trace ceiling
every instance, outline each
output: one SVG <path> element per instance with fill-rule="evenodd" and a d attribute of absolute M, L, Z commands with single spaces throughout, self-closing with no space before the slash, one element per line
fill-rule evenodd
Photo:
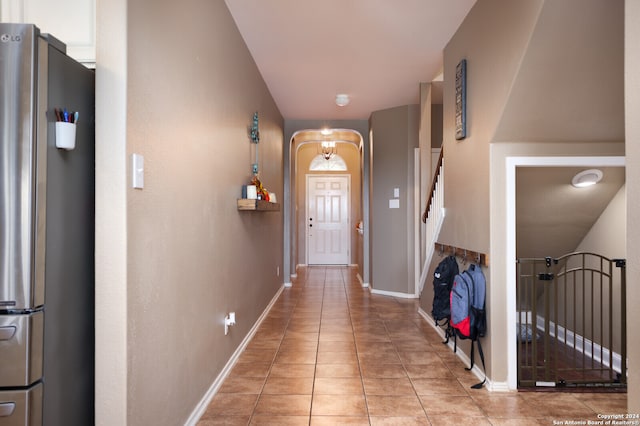
<path fill-rule="evenodd" d="M 516 173 L 516 213 L 517 257 L 524 258 L 558 257 L 574 251 L 625 182 L 625 169 L 621 167 L 598 167 L 604 173 L 601 182 L 594 186 L 585 188 L 576 188 L 571 185 L 571 180 L 575 174 L 589 167 L 518 167 Z"/>
<path fill-rule="evenodd" d="M 329 0 L 313 1 L 291 0 L 225 0 L 228 7 L 284 119 L 339 120 L 368 119 L 372 112 L 397 106 L 419 103 L 419 83 L 435 81 L 442 72 L 443 50 L 476 0 Z M 335 102 L 336 94 L 349 94 L 350 104 L 340 108 Z"/>
<path fill-rule="evenodd" d="M 419 85 L 423 82 L 434 82 L 434 103 L 441 103 L 443 50 L 477 0 L 225 0 L 228 7 L 283 117 L 290 120 L 368 120 L 372 112 L 398 106 L 419 103 Z M 578 190 L 570 185 L 571 178 L 580 168 L 519 168 L 517 174 L 517 249 L 519 257 L 559 256 L 574 250 L 624 183 L 624 168 L 604 168 L 605 176 L 597 187 Z M 565 22 L 556 20 L 534 39 L 530 60 L 536 60 L 535 53 L 548 55 L 558 43 L 558 34 L 564 34 L 565 44 L 575 39 L 582 40 L 585 34 L 578 36 L 567 30 Z M 557 87 L 531 80 L 539 75 L 521 77 L 521 86 L 557 91 Z M 593 43 L 585 43 L 588 47 L 579 58 L 587 64 L 597 52 L 611 50 L 608 45 L 593 53 Z M 335 104 L 336 94 L 347 93 L 352 101 L 346 106 L 340 107 Z M 297 135 L 300 139 L 318 141 L 323 137 L 315 132 Z M 575 56 L 568 55 L 565 68 L 571 73 L 575 71 Z M 605 88 L 601 100 L 610 92 L 612 98 L 619 99 L 618 93 Z M 560 4 L 554 2 L 549 14 L 553 19 Z M 590 20 L 588 25 L 577 26 L 579 30 L 589 31 L 594 25 Z M 536 97 L 525 92 L 516 103 Z M 502 130 L 513 141 L 513 129 Z M 541 96 L 542 112 L 550 109 Z M 591 15 L 597 25 L 600 20 L 597 11 Z M 568 96 L 573 105 L 585 105 L 575 101 L 575 96 Z M 620 140 L 616 138 L 599 136 L 599 140 Z M 519 118 L 528 119 L 531 114 L 526 112 Z M 608 103 L 600 102 L 604 108 L 612 109 Z M 606 117 L 605 113 L 598 110 L 597 117 Z M 527 66 L 528 70 L 538 70 L 537 66 Z M 568 120 L 574 130 L 576 120 Z M 602 31 L 593 36 L 601 40 Z M 589 126 L 585 132 L 594 132 Z M 578 88 L 593 86 L 582 84 Z M 564 50 L 574 52 L 574 47 Z M 553 110 L 555 115 L 565 117 Z"/>

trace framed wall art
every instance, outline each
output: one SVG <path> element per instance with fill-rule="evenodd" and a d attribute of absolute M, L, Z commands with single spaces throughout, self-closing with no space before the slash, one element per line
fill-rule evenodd
<path fill-rule="evenodd" d="M 459 140 L 466 138 L 466 59 L 462 59 L 456 67 L 455 86 L 455 127 L 456 131 L 455 138 Z"/>

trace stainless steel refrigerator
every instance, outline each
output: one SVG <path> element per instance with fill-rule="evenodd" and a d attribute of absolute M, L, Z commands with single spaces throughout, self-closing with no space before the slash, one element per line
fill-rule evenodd
<path fill-rule="evenodd" d="M 53 37 L 42 33 L 33 25 L 0 23 L 0 426 L 28 425 L 83 426 L 94 424 L 94 183 L 95 179 L 94 130 L 94 72 L 68 57 L 65 45 Z M 69 131 L 57 130 L 66 128 L 75 131 L 73 140 Z M 60 143 L 69 141 L 75 142 L 74 147 Z"/>

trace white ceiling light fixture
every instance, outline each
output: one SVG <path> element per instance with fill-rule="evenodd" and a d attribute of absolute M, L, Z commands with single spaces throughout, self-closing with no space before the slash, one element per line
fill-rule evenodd
<path fill-rule="evenodd" d="M 581 188 L 590 186 L 594 185 L 600 181 L 603 176 L 603 172 L 598 169 L 589 169 L 578 173 L 573 177 L 571 182 L 574 187 Z"/>
<path fill-rule="evenodd" d="M 348 105 L 350 101 L 349 95 L 347 94 L 337 94 L 336 97 L 336 101 L 335 99 L 336 105 L 337 105 L 341 107 Z"/>

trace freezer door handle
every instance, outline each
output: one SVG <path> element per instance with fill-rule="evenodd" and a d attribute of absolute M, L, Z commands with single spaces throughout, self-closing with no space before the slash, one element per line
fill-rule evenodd
<path fill-rule="evenodd" d="M 13 402 L 7 402 L 3 403 L 0 403 L 0 417 L 8 417 L 12 415 L 15 409 L 16 404 Z"/>
<path fill-rule="evenodd" d="M 2 326 L 4 327 L 0 327 L 0 341 L 4 341 L 9 340 L 14 336 L 16 331 L 16 327 L 14 326 Z"/>

